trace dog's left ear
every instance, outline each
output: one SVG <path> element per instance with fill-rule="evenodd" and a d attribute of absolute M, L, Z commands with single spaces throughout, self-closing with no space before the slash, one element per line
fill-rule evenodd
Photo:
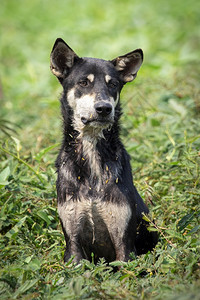
<path fill-rule="evenodd" d="M 50 68 L 52 72 L 60 81 L 62 83 L 63 80 L 67 75 L 68 74 L 70 67 L 71 69 L 75 61 L 79 59 L 79 58 L 76 54 L 65 42 L 65 41 L 60 38 L 58 38 L 55 42 L 50 57 Z"/>
<path fill-rule="evenodd" d="M 116 69 L 120 74 L 121 79 L 125 82 L 124 83 L 134 80 L 137 75 L 137 73 L 140 68 L 143 61 L 143 53 L 142 49 L 137 49 L 125 55 L 121 56 L 120 56 L 111 61 L 114 65 Z"/>

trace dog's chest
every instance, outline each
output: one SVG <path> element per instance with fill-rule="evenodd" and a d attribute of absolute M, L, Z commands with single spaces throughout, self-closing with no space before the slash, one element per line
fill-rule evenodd
<path fill-rule="evenodd" d="M 67 234 L 71 236 L 75 236 L 79 235 L 89 242 L 103 243 L 109 236 L 112 241 L 112 236 L 118 235 L 122 238 L 127 227 L 131 217 L 131 207 L 127 204 L 120 205 L 115 203 L 105 202 L 100 199 L 82 199 L 79 201 L 73 201 L 71 200 L 64 203 L 58 203 L 58 212 L 63 224 Z"/>

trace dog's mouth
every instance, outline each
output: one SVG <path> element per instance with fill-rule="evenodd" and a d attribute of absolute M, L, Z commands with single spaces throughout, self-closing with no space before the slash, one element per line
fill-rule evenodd
<path fill-rule="evenodd" d="M 81 120 L 84 125 L 95 124 L 95 123 L 97 124 L 108 125 L 113 123 L 111 119 L 94 118 L 90 118 L 88 119 L 84 117 L 81 117 Z"/>

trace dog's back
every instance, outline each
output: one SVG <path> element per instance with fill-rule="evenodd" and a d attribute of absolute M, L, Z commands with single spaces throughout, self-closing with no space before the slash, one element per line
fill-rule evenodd
<path fill-rule="evenodd" d="M 143 59 L 143 51 L 139 49 L 110 61 L 91 58 L 79 58 L 69 46 L 62 40 L 58 39 L 53 48 L 51 56 L 51 67 L 53 74 L 57 76 L 63 87 L 63 92 L 61 100 L 61 104 L 64 126 L 64 134 L 63 143 L 56 164 L 58 172 L 57 188 L 58 200 L 58 210 L 66 241 L 65 261 L 74 255 L 77 262 L 83 258 L 91 259 L 91 253 L 94 253 L 95 262 L 102 256 L 109 262 L 115 260 L 129 260 L 131 251 L 137 254 L 145 253 L 153 248 L 157 240 L 157 235 L 148 231 L 145 223 L 142 219 L 142 213 L 148 213 L 148 209 L 139 195 L 133 184 L 129 157 L 119 138 L 119 120 L 121 113 L 119 97 L 121 89 L 126 82 L 131 81 L 135 78 Z"/>

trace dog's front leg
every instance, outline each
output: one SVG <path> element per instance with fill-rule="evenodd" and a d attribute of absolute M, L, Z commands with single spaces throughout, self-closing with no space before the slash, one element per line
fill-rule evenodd
<path fill-rule="evenodd" d="M 80 244 L 79 237 L 82 223 L 81 222 L 81 212 L 78 207 L 79 207 L 77 202 L 71 201 L 72 202 L 67 201 L 67 202 L 58 204 L 58 211 L 60 218 L 65 238 L 66 244 L 66 248 L 64 256 L 64 260 L 65 262 L 71 258 L 73 255 L 74 257 L 74 262 L 79 263 L 80 260 L 84 258 L 83 255 L 82 248 Z"/>
<path fill-rule="evenodd" d="M 111 204 L 106 203 L 105 206 L 106 209 L 102 209 L 102 213 L 104 221 L 107 226 L 109 234 L 115 250 L 115 259 L 121 261 L 128 261 L 130 258 L 130 253 L 132 252 L 136 253 L 135 250 L 135 244 L 136 222 L 136 216 L 134 206 L 133 208 L 128 204 L 120 205 L 113 203 L 109 203 Z"/>
<path fill-rule="evenodd" d="M 66 248 L 64 256 L 64 262 L 67 262 L 71 257 L 75 257 L 73 258 L 73 262 L 78 263 L 79 263 L 81 259 L 83 259 L 82 253 L 79 243 L 77 243 L 76 239 L 71 238 L 73 239 L 66 241 Z"/>
<path fill-rule="evenodd" d="M 123 244 L 119 247 L 118 245 L 116 248 L 116 260 L 119 261 L 128 261 L 129 257 L 130 251 L 129 252 L 127 248 L 126 250 L 126 246 Z"/>
<path fill-rule="evenodd" d="M 121 261 L 127 262 L 128 260 L 132 259 L 131 257 L 131 253 L 135 254 L 136 256 L 136 251 L 135 246 L 130 247 L 126 245 L 123 243 L 121 246 L 116 249 L 116 260 Z"/>
<path fill-rule="evenodd" d="M 125 238 L 121 239 L 121 238 L 116 241 L 115 240 L 115 244 L 116 260 L 119 261 L 127 261 L 132 258 L 131 257 L 130 254 L 133 253 L 135 253 L 136 254 L 134 245 L 132 245 L 132 241 L 131 239 L 131 244 L 128 238 Z"/>

